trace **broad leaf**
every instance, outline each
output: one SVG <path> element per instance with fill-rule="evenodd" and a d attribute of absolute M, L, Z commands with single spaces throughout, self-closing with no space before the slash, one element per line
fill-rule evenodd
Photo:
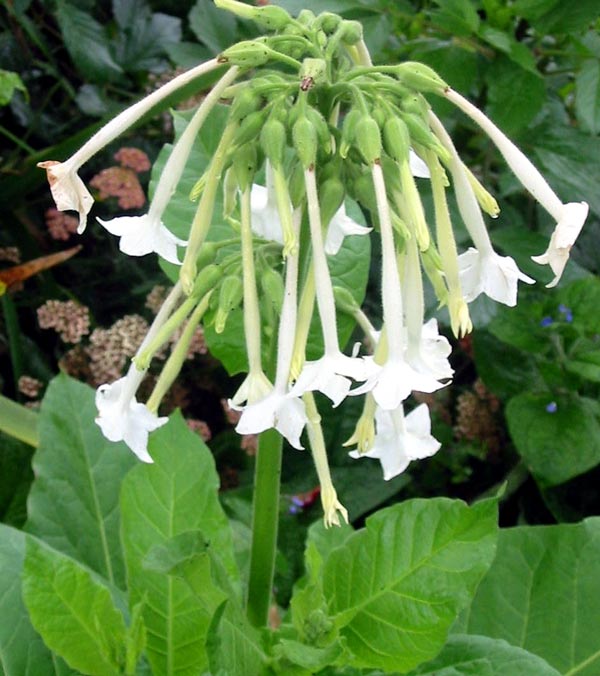
<path fill-rule="evenodd" d="M 28 502 L 29 519 L 25 528 L 55 548 L 81 561 L 121 588 L 125 588 L 125 578 L 119 534 L 119 492 L 122 479 L 136 462 L 135 457 L 124 444 L 106 441 L 94 420 L 97 413 L 94 402 L 94 392 L 91 388 L 60 374 L 51 383 L 42 404 L 40 419 L 40 445 L 33 458 L 34 479 Z"/>
<path fill-rule="evenodd" d="M 575 100 L 577 117 L 584 127 L 593 134 L 597 134 L 600 130 L 600 59 L 590 60 L 585 62 L 577 76 L 576 81 L 576 98 Z"/>
<path fill-rule="evenodd" d="M 600 670 L 600 615 L 597 610 L 600 596 L 600 577 L 597 572 L 600 559 L 600 518 L 590 518 L 579 524 L 538 527 L 523 527 L 501 530 L 496 559 L 478 589 L 470 609 L 462 623 L 462 631 L 503 639 L 541 657 L 562 674 L 576 674 L 580 676 L 596 676 Z"/>
<path fill-rule="evenodd" d="M 46 645 L 65 659 L 70 666 L 92 676 L 116 676 L 121 673 L 125 658 L 126 631 L 123 616 L 115 606 L 109 589 L 78 562 L 31 538 L 27 542 L 23 576 L 23 597 L 33 625 L 42 636 Z"/>
<path fill-rule="evenodd" d="M 3 573 L 0 577 L 0 657 L 0 672 L 4 676 L 16 676 L 59 675 L 71 673 L 70 669 L 58 658 L 50 652 L 32 626 L 21 596 L 21 576 L 25 551 L 26 535 L 22 532 L 0 524 L 0 569 Z"/>
<path fill-rule="evenodd" d="M 189 21 L 190 27 L 198 39 L 208 47 L 214 55 L 223 51 L 236 41 L 237 23 L 235 16 L 230 12 L 218 8 L 211 2 L 204 0 L 198 0 L 189 13 Z"/>
<path fill-rule="evenodd" d="M 147 558 L 152 550 L 156 561 L 156 548 L 167 546 L 174 538 L 190 531 L 200 531 L 220 557 L 234 587 L 238 578 L 233 556 L 231 531 L 217 498 L 218 480 L 211 453 L 197 436 L 188 429 L 180 415 L 176 413 L 167 425 L 156 431 L 150 438 L 149 451 L 155 462 L 149 465 L 139 465 L 124 479 L 122 491 L 122 535 L 127 567 L 131 603 L 144 602 L 142 613 L 147 630 L 147 655 L 155 673 L 198 674 L 207 668 L 205 641 L 211 620 L 211 612 L 200 601 L 185 580 L 149 569 L 152 559 Z"/>
<path fill-rule="evenodd" d="M 342 546 L 334 550 L 324 564 L 323 587 L 330 614 L 354 655 L 353 666 L 389 670 L 407 670 L 436 655 L 445 643 L 448 630 L 460 610 L 467 605 L 477 585 L 489 566 L 495 553 L 496 525 L 496 501 L 486 501 L 470 507 L 461 502 L 441 498 L 428 500 L 412 500 L 381 511 L 367 519 L 366 528 L 356 533 Z"/>
<path fill-rule="evenodd" d="M 510 399 L 506 409 L 506 416 L 511 436 L 519 453 L 538 481 L 547 486 L 560 484 L 590 469 L 600 463 L 600 404 L 596 401 L 573 393 L 553 397 L 549 394 L 538 395 L 527 392 Z"/>
<path fill-rule="evenodd" d="M 502 640 L 481 636 L 453 635 L 435 659 L 422 665 L 406 676 L 560 676 L 559 672 L 538 656 L 511 645 Z"/>
<path fill-rule="evenodd" d="M 56 16 L 65 45 L 75 65 L 84 78 L 92 82 L 105 82 L 119 76 L 123 72 L 120 66 L 114 61 L 109 49 L 110 44 L 105 29 L 90 14 L 76 7 L 65 0 L 61 0 L 57 5 Z"/>

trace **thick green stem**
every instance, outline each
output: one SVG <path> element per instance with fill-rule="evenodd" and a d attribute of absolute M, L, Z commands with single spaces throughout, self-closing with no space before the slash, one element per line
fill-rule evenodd
<path fill-rule="evenodd" d="M 282 437 L 276 430 L 270 429 L 260 434 L 256 461 L 253 512 L 251 556 L 247 604 L 247 617 L 254 626 L 261 627 L 267 625 L 273 585 L 279 516 L 280 481 L 282 458 Z"/>

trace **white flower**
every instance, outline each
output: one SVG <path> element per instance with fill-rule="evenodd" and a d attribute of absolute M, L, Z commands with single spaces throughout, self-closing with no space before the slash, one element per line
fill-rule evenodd
<path fill-rule="evenodd" d="M 483 292 L 492 299 L 510 306 L 515 306 L 517 301 L 517 282 L 522 281 L 532 285 L 535 281 L 520 271 L 512 257 L 502 257 L 490 249 L 484 254 L 472 247 L 458 257 L 461 287 L 466 301 L 470 302 Z"/>
<path fill-rule="evenodd" d="M 348 454 L 354 458 L 368 457 L 379 459 L 384 473 L 384 479 L 389 480 L 403 472 L 412 460 L 421 459 L 434 455 L 442 445 L 431 435 L 431 423 L 428 409 L 426 404 L 421 404 L 405 417 L 402 407 L 392 411 L 377 410 L 375 414 L 377 429 L 372 449 L 367 454 L 362 454 L 357 451 L 352 451 Z"/>
<path fill-rule="evenodd" d="M 230 408 L 241 410 L 241 405 L 245 402 L 252 404 L 265 398 L 272 391 L 273 387 L 269 380 L 261 369 L 254 371 L 250 370 L 246 377 L 234 395 L 228 402 Z"/>
<path fill-rule="evenodd" d="M 544 254 L 531 257 L 534 261 L 540 264 L 549 264 L 555 276 L 553 280 L 545 286 L 554 287 L 558 283 L 568 260 L 570 251 L 582 228 L 587 217 L 589 207 L 587 203 L 570 203 L 563 205 L 563 212 L 552 234 L 548 248 Z"/>
<path fill-rule="evenodd" d="M 373 229 L 361 225 L 348 216 L 343 203 L 331 220 L 328 226 L 325 242 L 325 252 L 329 255 L 336 255 L 339 251 L 346 236 L 353 235 L 364 235 L 369 233 Z"/>
<path fill-rule="evenodd" d="M 409 164 L 410 170 L 413 176 L 417 178 L 430 178 L 430 172 L 428 167 L 426 163 L 410 148 L 409 155 Z"/>
<path fill-rule="evenodd" d="M 428 375 L 435 381 L 444 380 L 452 378 L 454 372 L 448 360 L 451 351 L 451 347 L 447 339 L 439 334 L 438 324 L 436 318 L 432 318 L 422 326 L 420 339 L 417 345 L 408 345 L 406 356 L 407 361 L 415 370 L 424 375 Z M 440 383 L 436 389 L 444 385 Z M 420 390 L 424 391 L 434 391 L 432 390 Z"/>
<path fill-rule="evenodd" d="M 177 245 L 184 246 L 188 243 L 178 238 L 166 228 L 160 220 L 152 216 L 150 211 L 147 215 L 135 216 L 126 216 L 118 217 L 108 221 L 97 219 L 100 224 L 112 234 L 120 237 L 119 248 L 123 253 L 133 256 L 141 256 L 155 252 L 167 261 L 176 264 L 180 264 L 177 253 Z"/>
<path fill-rule="evenodd" d="M 100 385 L 96 393 L 96 404 L 99 414 L 95 421 L 100 427 L 104 436 L 111 441 L 124 441 L 140 460 L 147 463 L 152 463 L 153 461 L 147 450 L 149 432 L 156 430 L 168 421 L 168 417 L 158 417 L 149 411 L 145 405 L 137 402 L 135 392 L 143 374 L 139 375 L 135 374 L 130 370 L 129 374 L 111 384 Z"/>
<path fill-rule="evenodd" d="M 87 215 L 91 209 L 94 199 L 77 173 L 77 167 L 70 160 L 62 163 L 55 161 L 38 162 L 38 167 L 46 169 L 48 180 L 53 198 L 59 211 L 66 211 L 70 210 L 77 211 L 79 215 L 79 224 L 77 230 L 78 234 L 84 233 L 87 221 Z"/>
<path fill-rule="evenodd" d="M 369 368 L 370 364 L 362 358 L 350 357 L 338 351 L 331 353 L 327 353 L 318 360 L 305 363 L 299 376 L 291 391 L 296 396 L 312 391 L 319 391 L 326 395 L 332 402 L 334 407 L 338 406 L 348 394 L 352 383 L 350 378 L 363 381 L 374 368 Z"/>
<path fill-rule="evenodd" d="M 264 239 L 277 242 L 283 246 L 283 233 L 277 205 L 275 190 L 267 170 L 267 187 L 262 186 L 254 183 L 251 190 L 252 229 L 255 234 Z"/>
<path fill-rule="evenodd" d="M 235 429 L 240 434 L 258 434 L 268 429 L 274 428 L 281 433 L 295 449 L 303 450 L 300 437 L 307 421 L 304 403 L 298 398 L 290 393 L 278 388 L 273 388 L 272 392 L 264 398 L 254 403 L 249 404 L 244 408 L 239 421 Z"/>

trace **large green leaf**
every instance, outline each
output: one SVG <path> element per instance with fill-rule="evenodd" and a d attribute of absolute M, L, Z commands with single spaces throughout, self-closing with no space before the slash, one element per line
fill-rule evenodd
<path fill-rule="evenodd" d="M 596 59 L 590 60 L 584 63 L 576 79 L 576 110 L 578 119 L 591 133 L 596 134 L 600 131 L 600 60 Z"/>
<path fill-rule="evenodd" d="M 127 472 L 136 462 L 135 458 L 122 442 L 117 444 L 107 441 L 94 421 L 96 413 L 92 388 L 60 374 L 51 383 L 42 404 L 39 426 L 41 443 L 33 458 L 34 479 L 28 502 L 29 519 L 25 528 L 55 548 L 81 561 L 121 588 L 125 588 L 125 578 L 119 534 L 119 493 L 121 481 Z"/>
<path fill-rule="evenodd" d="M 49 647 L 64 658 L 70 666 L 92 676 L 116 676 L 121 673 L 125 662 L 126 631 L 123 616 L 115 606 L 109 589 L 79 563 L 33 538 L 28 538 L 23 573 L 23 597 L 33 624 Z"/>
<path fill-rule="evenodd" d="M 538 656 L 511 645 L 502 640 L 481 636 L 453 635 L 439 655 L 433 660 L 422 665 L 407 676 L 560 676 L 559 672 Z"/>
<path fill-rule="evenodd" d="M 75 6 L 66 0 L 61 0 L 57 5 L 56 16 L 65 45 L 75 65 L 84 78 L 92 82 L 105 82 L 119 76 L 123 72 L 121 68 L 114 60 L 110 52 L 110 44 L 105 29 L 88 13 Z"/>
<path fill-rule="evenodd" d="M 32 626 L 21 596 L 21 576 L 25 552 L 26 535 L 22 532 L 0 524 L 0 569 L 3 573 L 0 577 L 0 657 L 0 673 L 4 676 L 17 676 L 60 675 L 72 673 L 64 663 L 50 652 Z"/>
<path fill-rule="evenodd" d="M 496 501 L 489 500 L 470 507 L 463 502 L 441 498 L 428 500 L 413 500 L 382 510 L 367 519 L 366 528 L 352 535 L 344 545 L 333 550 L 325 563 L 323 578 L 323 588 L 330 616 L 339 628 L 354 656 L 353 666 L 398 670 L 407 670 L 436 655 L 445 643 L 448 630 L 460 610 L 466 606 L 494 557 L 496 534 Z"/>
<path fill-rule="evenodd" d="M 600 671 L 600 614 L 597 609 L 600 596 L 600 578 L 598 571 L 600 556 L 600 518 L 594 517 L 577 524 L 540 527 L 523 527 L 501 530 L 496 559 L 478 589 L 469 611 L 463 619 L 463 631 L 502 639 L 540 656 L 563 675 L 596 676 Z"/>
<path fill-rule="evenodd" d="M 168 423 L 150 437 L 149 450 L 155 464 L 137 466 L 124 480 L 122 490 L 122 535 L 125 554 L 131 603 L 144 602 L 143 615 L 147 631 L 147 653 L 154 672 L 162 674 L 197 674 L 207 667 L 207 658 L 204 644 L 212 617 L 210 611 L 198 598 L 185 580 L 155 570 L 147 558 L 158 547 L 165 546 L 177 536 L 190 531 L 200 531 L 217 553 L 234 586 L 238 577 L 234 562 L 231 531 L 217 498 L 218 480 L 211 453 L 198 437 L 189 430 L 179 414 L 175 414 Z"/>
<path fill-rule="evenodd" d="M 553 401 L 551 394 L 535 394 L 526 392 L 511 399 L 506 407 L 506 416 L 511 436 L 519 453 L 536 478 L 547 487 L 562 483 L 590 469 L 600 463 L 600 404 L 596 401 L 573 393 L 556 396 Z"/>
<path fill-rule="evenodd" d="M 236 28 L 237 22 L 235 16 L 230 12 L 218 8 L 211 2 L 204 0 L 198 0 L 189 13 L 189 21 L 190 27 L 198 39 L 208 47 L 213 54 L 218 54 L 236 42 Z"/>

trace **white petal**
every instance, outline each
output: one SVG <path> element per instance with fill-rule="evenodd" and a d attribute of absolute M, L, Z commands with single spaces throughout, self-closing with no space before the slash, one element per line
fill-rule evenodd
<path fill-rule="evenodd" d="M 421 178 L 430 178 L 430 174 L 429 169 L 426 163 L 411 149 L 409 152 L 409 164 L 411 172 L 414 177 Z"/>
<path fill-rule="evenodd" d="M 328 227 L 325 243 L 325 252 L 329 255 L 336 255 L 339 251 L 346 236 L 355 235 L 364 235 L 370 233 L 372 229 L 361 225 L 349 217 L 346 213 L 345 205 L 343 203 L 331 220 Z"/>
<path fill-rule="evenodd" d="M 283 232 L 276 203 L 270 201 L 268 188 L 254 183 L 251 190 L 251 223 L 252 231 L 260 237 L 264 239 L 277 242 L 283 246 Z"/>

